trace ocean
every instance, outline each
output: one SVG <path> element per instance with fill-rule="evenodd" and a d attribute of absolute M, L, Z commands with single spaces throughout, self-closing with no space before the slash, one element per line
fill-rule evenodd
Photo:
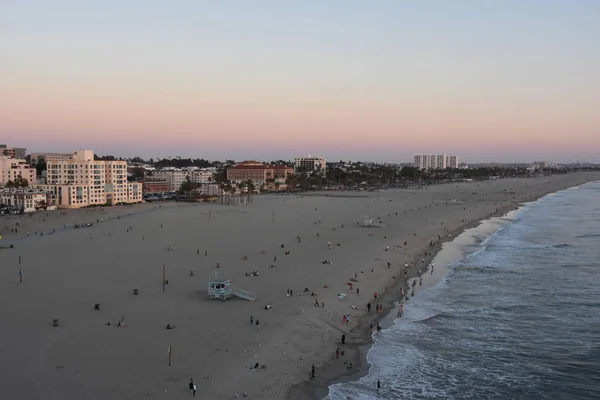
<path fill-rule="evenodd" d="M 596 182 L 556 193 L 524 206 L 508 218 L 496 222 L 496 232 L 462 245 L 462 257 L 446 266 L 442 279 L 422 290 L 418 285 L 414 298 L 404 306 L 405 315 L 379 334 L 374 333 L 374 343 L 366 355 L 370 366 L 368 375 L 354 382 L 335 384 L 329 387 L 330 400 L 349 399 L 361 400 L 374 399 L 600 399 L 600 183 Z M 376 388 L 377 379 L 381 381 L 381 390 Z"/>

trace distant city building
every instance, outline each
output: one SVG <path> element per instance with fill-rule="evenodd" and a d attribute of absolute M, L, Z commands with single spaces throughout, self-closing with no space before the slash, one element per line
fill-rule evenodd
<path fill-rule="evenodd" d="M 0 144 L 0 156 L 5 156 L 10 158 L 25 159 L 26 157 L 26 148 L 13 148 L 9 147 L 5 144 Z"/>
<path fill-rule="evenodd" d="M 220 193 L 219 185 L 214 183 L 201 183 L 198 189 L 200 194 L 204 195 L 215 196 L 219 195 Z"/>
<path fill-rule="evenodd" d="M 51 202 L 46 192 L 38 189 L 26 188 L 24 189 L 6 189 L 0 190 L 0 204 L 16 211 L 20 211 L 21 209 L 26 213 L 33 212 L 41 209 L 46 210 L 52 210 L 56 208 L 56 205 Z"/>
<path fill-rule="evenodd" d="M 459 161 L 458 156 L 447 156 L 447 168 L 459 168 Z"/>
<path fill-rule="evenodd" d="M 4 155 L 0 155 L 0 185 L 6 185 L 10 181 L 14 181 L 17 177 L 21 177 L 27 180 L 30 185 L 36 183 L 36 170 L 30 166 L 25 159 L 15 158 Z"/>
<path fill-rule="evenodd" d="M 63 153 L 31 153 L 30 155 L 32 164 L 38 164 L 43 161 L 47 163 L 50 162 L 65 161 L 71 158 L 73 154 Z"/>
<path fill-rule="evenodd" d="M 190 167 L 183 169 L 177 169 L 173 167 L 167 167 L 162 169 L 153 171 L 151 175 L 149 173 L 147 180 L 166 180 L 170 187 L 169 191 L 178 191 L 183 183 L 188 179 L 192 182 L 202 184 L 214 182 L 214 173 L 216 172 L 216 168 L 206 168 Z"/>
<path fill-rule="evenodd" d="M 153 171 L 152 175 L 147 179 L 152 180 L 164 180 L 168 183 L 169 187 L 169 191 L 174 192 L 179 190 L 181 186 L 189 177 L 189 172 L 187 171 L 179 170 L 174 168 L 170 169 L 165 168 L 160 170 Z"/>
<path fill-rule="evenodd" d="M 171 187 L 167 181 L 168 180 L 145 180 L 143 183 L 143 194 L 156 193 L 162 193 L 171 192 Z"/>
<path fill-rule="evenodd" d="M 426 154 L 422 155 L 414 155 L 414 166 L 420 169 L 439 169 L 454 168 L 458 168 L 459 163 L 458 156 L 450 156 L 443 154 Z"/>
<path fill-rule="evenodd" d="M 214 167 L 207 168 L 197 168 L 190 171 L 190 180 L 195 183 L 205 184 L 214 182 L 214 175 L 217 169 Z"/>
<path fill-rule="evenodd" d="M 321 157 L 314 157 L 310 155 L 304 157 L 295 157 L 294 162 L 294 173 L 304 172 L 311 173 L 314 171 L 318 172 L 325 177 L 326 171 L 326 162 L 325 158 Z"/>
<path fill-rule="evenodd" d="M 268 165 L 255 161 L 245 161 L 227 169 L 227 179 L 235 183 L 243 182 L 248 180 L 252 181 L 257 190 L 263 187 L 270 190 L 278 188 L 282 190 L 286 188 L 286 178 L 294 172 L 293 168 L 282 165 Z"/>
<path fill-rule="evenodd" d="M 142 201 L 142 182 L 127 182 L 127 163 L 123 161 L 94 161 L 94 153 L 90 150 L 77 150 L 69 158 L 52 161 L 47 160 L 47 171 L 46 184 L 35 185 L 40 189 L 49 192 L 59 208 L 77 208 L 92 205 L 111 205 L 125 203 L 138 203 Z"/>

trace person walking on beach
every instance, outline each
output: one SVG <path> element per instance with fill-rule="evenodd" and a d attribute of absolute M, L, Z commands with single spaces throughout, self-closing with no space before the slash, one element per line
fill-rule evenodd
<path fill-rule="evenodd" d="M 315 366 L 316 365 L 312 364 L 311 369 L 311 379 L 315 379 Z"/>
<path fill-rule="evenodd" d="M 340 350 L 339 347 L 336 349 L 336 359 L 339 359 Z"/>
<path fill-rule="evenodd" d="M 377 380 L 377 390 L 379 391 L 381 387 L 381 383 L 380 380 Z"/>
<path fill-rule="evenodd" d="M 346 335 L 344 334 L 342 334 L 341 339 L 342 344 L 345 345 Z"/>
<path fill-rule="evenodd" d="M 328 242 L 328 248 L 331 249 L 331 242 Z"/>
<path fill-rule="evenodd" d="M 371 305 L 370 301 L 367 305 L 368 312 L 370 313 L 371 309 Z"/>
<path fill-rule="evenodd" d="M 194 382 L 193 378 L 190 378 L 189 387 L 189 389 L 192 393 L 194 398 L 196 396 L 196 392 L 197 388 L 195 383 Z"/>
<path fill-rule="evenodd" d="M 254 318 L 252 314 L 250 317 L 250 324 L 253 325 L 254 323 Z"/>
<path fill-rule="evenodd" d="M 257 319 L 255 323 L 256 329 L 259 330 L 259 320 Z"/>

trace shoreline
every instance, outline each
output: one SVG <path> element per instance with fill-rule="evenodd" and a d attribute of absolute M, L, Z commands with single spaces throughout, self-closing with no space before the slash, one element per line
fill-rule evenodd
<path fill-rule="evenodd" d="M 393 281 L 383 288 L 379 303 L 389 311 L 381 315 L 368 313 L 358 318 L 358 323 L 351 331 L 355 339 L 343 348 L 351 354 L 352 368 L 330 368 L 331 361 L 321 364 L 318 368 L 321 372 L 320 376 L 314 380 L 304 381 L 290 387 L 286 393 L 286 399 L 303 400 L 329 400 L 329 387 L 336 384 L 356 381 L 368 375 L 371 367 L 367 359 L 368 353 L 375 343 L 372 338 L 373 332 L 370 328 L 371 324 L 375 327 L 379 322 L 384 330 L 391 327 L 397 317 L 397 306 L 399 302 L 399 292 L 402 288 L 408 295 L 409 280 L 425 275 L 428 271 L 430 265 L 443 249 L 444 244 L 451 243 L 468 230 L 478 228 L 487 221 L 495 219 L 501 220 L 512 213 L 517 213 L 528 205 L 561 191 L 577 187 L 597 181 L 591 180 L 586 182 L 545 193 L 535 198 L 500 208 L 491 216 L 481 219 L 474 219 L 463 226 L 450 232 L 450 236 L 444 236 L 442 240 L 435 242 L 435 247 L 422 249 L 421 253 L 425 252 L 425 249 L 431 249 L 425 257 L 425 264 L 429 267 L 420 274 L 414 269 L 410 269 L 407 277 Z M 513 220 L 504 223 L 496 229 L 485 236 L 481 243 L 508 224 Z M 417 256 L 412 262 L 416 265 L 423 259 Z M 445 267 L 444 275 L 448 272 Z"/>

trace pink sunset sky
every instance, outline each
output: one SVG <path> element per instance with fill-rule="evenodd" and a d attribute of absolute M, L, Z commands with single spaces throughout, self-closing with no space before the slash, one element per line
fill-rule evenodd
<path fill-rule="evenodd" d="M 287 159 L 308 153 L 333 159 L 408 162 L 414 153 L 455 153 L 464 161 L 528 161 L 539 159 L 562 162 L 580 160 L 600 161 L 600 48 L 595 44 L 600 32 L 593 15 L 599 16 L 600 7 L 566 2 L 489 2 L 457 1 L 452 8 L 442 1 L 404 2 L 381 1 L 376 8 L 363 2 L 302 2 L 291 7 L 287 2 L 197 2 L 109 1 L 88 5 L 77 2 L 0 3 L 0 142 L 34 151 L 68 151 L 87 147 L 101 154 L 152 157 L 182 156 L 215 159 Z"/>

